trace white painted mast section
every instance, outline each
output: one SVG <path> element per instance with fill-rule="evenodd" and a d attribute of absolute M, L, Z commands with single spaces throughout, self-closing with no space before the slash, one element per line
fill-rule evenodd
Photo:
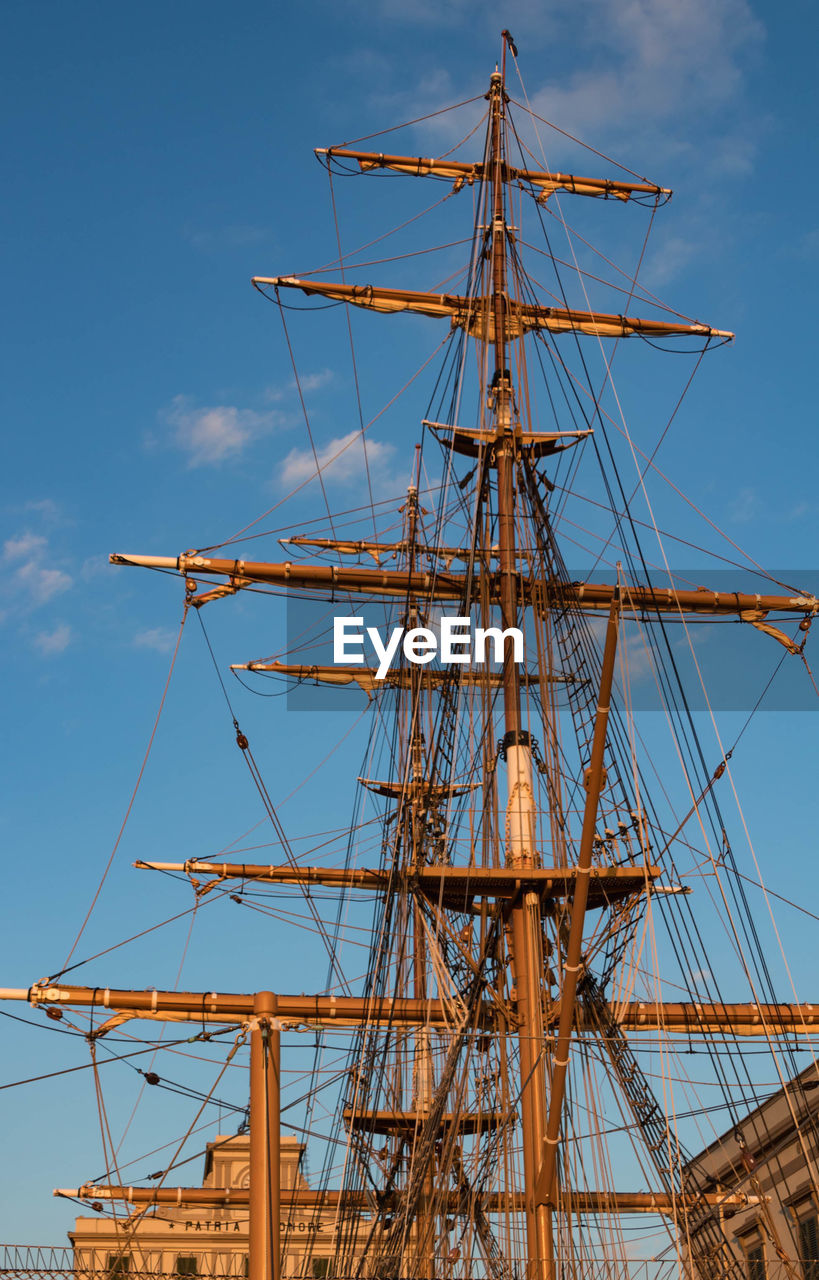
<path fill-rule="evenodd" d="M 531 743 L 517 742 L 506 746 L 507 803 L 505 820 L 506 854 L 507 866 L 530 867 L 536 865 L 536 810 L 534 793 Z M 504 393 L 496 394 L 494 400 L 495 419 L 497 436 L 512 436 L 521 425 L 512 421 L 513 395 L 510 387 Z"/>
<path fill-rule="evenodd" d="M 137 567 L 142 567 L 181 570 L 180 557 L 174 557 L 164 556 L 116 553 L 111 553 L 109 557 L 109 563 L 119 565 L 131 565 Z"/>
<path fill-rule="evenodd" d="M 506 838 L 507 864 L 514 867 L 531 867 L 535 865 L 535 808 L 531 746 L 518 744 L 508 746 L 506 750 L 507 780 L 508 793 L 505 830 Z"/>

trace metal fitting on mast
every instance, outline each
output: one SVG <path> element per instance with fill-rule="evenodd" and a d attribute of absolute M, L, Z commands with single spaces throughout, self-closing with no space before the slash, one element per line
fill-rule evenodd
<path fill-rule="evenodd" d="M 509 369 L 496 369 L 489 386 L 487 398 L 487 409 L 493 414 L 498 435 L 508 432 L 512 429 L 515 406 L 511 375 Z"/>

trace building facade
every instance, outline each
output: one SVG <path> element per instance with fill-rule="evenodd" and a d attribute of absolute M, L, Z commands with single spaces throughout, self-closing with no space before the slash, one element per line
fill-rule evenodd
<path fill-rule="evenodd" d="M 69 1238 L 73 1247 L 75 1274 L 94 1273 L 118 1280 L 145 1275 L 235 1277 L 239 1280 L 247 1275 L 248 1243 L 248 1205 L 216 1208 L 159 1206 L 144 1212 L 126 1204 L 117 1208 L 115 1215 L 78 1217 Z M 285 1280 L 322 1280 L 327 1276 L 339 1225 L 334 1212 L 289 1206 L 281 1213 L 282 1274 Z M 249 1137 L 245 1135 L 219 1136 L 206 1147 L 203 1188 L 247 1188 L 249 1184 Z M 304 1143 L 283 1134 L 281 1140 L 281 1183 L 283 1195 L 289 1189 L 309 1186 L 301 1172 Z"/>
<path fill-rule="evenodd" d="M 733 1246 L 735 1256 L 743 1263 L 747 1280 L 819 1280 L 819 1072 L 813 1064 L 693 1158 L 685 1168 L 689 1184 L 701 1191 L 725 1191 L 745 1193 L 751 1201 L 747 1207 L 721 1214 L 723 1235 Z M 726 1259 L 695 1248 L 691 1252 L 706 1256 L 696 1264 L 704 1280 L 713 1280 L 725 1271 Z"/>

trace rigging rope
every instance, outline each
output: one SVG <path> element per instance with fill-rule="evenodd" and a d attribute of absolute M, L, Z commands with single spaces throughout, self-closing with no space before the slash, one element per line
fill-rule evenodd
<path fill-rule="evenodd" d="M 123 836 L 144 775 L 154 742 L 178 655 L 188 610 L 188 604 L 186 600 L 169 668 L 148 743 L 124 817 L 109 857 L 85 917 L 70 949 L 63 966 L 52 978 L 57 979 L 65 972 L 81 938 L 85 931 L 109 873 Z"/>

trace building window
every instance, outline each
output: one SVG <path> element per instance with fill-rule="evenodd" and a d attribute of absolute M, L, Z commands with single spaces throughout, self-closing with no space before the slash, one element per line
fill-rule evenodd
<path fill-rule="evenodd" d="M 176 1261 L 176 1275 L 179 1277 L 195 1277 L 198 1273 L 196 1256 L 190 1255 L 178 1255 Z"/>
<path fill-rule="evenodd" d="M 805 1280 L 819 1280 L 819 1228 L 816 1212 L 811 1212 L 798 1218 L 798 1228 L 799 1250 Z"/>
<path fill-rule="evenodd" d="M 312 1260 L 312 1274 L 313 1280 L 326 1280 L 329 1275 L 329 1258 L 325 1257 L 314 1257 Z"/>
<path fill-rule="evenodd" d="M 747 1280 L 766 1280 L 766 1269 L 764 1243 L 760 1237 L 754 1237 L 746 1243 L 744 1248 L 746 1264 L 746 1272 Z"/>
<path fill-rule="evenodd" d="M 124 1253 L 108 1254 L 107 1265 L 107 1275 L 110 1280 L 115 1280 L 119 1277 L 123 1277 L 127 1276 L 130 1270 L 131 1259 L 130 1254 Z"/>

